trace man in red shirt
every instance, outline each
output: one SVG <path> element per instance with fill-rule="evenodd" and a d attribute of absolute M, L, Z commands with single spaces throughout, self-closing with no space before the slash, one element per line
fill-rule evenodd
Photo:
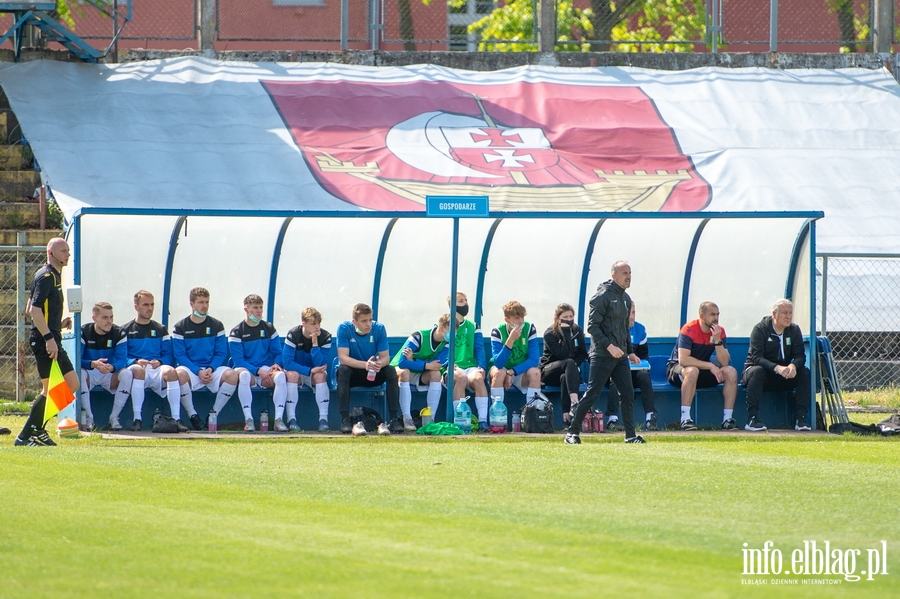
<path fill-rule="evenodd" d="M 700 305 L 698 319 L 689 322 L 682 327 L 677 341 L 667 366 L 667 378 L 671 384 L 681 388 L 681 430 L 696 430 L 696 426 L 690 417 L 691 405 L 697 388 L 710 388 L 724 383 L 723 395 L 724 405 L 722 428 L 728 430 L 737 429 L 736 424 L 733 418 L 733 409 L 737 393 L 737 370 L 729 365 L 730 355 L 726 345 L 726 334 L 724 328 L 719 325 L 719 308 L 715 303 L 706 301 Z"/>

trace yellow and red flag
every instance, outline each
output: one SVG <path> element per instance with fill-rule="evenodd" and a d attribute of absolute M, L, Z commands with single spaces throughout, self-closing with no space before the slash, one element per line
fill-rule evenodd
<path fill-rule="evenodd" d="M 53 360 L 50 373 L 48 391 L 46 399 L 44 414 L 44 422 L 46 422 L 70 404 L 75 398 L 74 394 L 68 386 L 62 374 L 57 360 Z"/>

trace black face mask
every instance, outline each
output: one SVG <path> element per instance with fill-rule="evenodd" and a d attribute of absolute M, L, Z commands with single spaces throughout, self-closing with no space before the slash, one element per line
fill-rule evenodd
<path fill-rule="evenodd" d="M 565 320 L 561 319 L 560 322 L 565 324 L 571 327 L 572 326 L 573 326 L 575 321 L 573 320 Z"/>
<path fill-rule="evenodd" d="M 469 310 L 469 308 L 468 303 L 467 305 L 459 306 L 456 307 L 456 312 L 460 315 L 464 317 L 468 314 Z"/>

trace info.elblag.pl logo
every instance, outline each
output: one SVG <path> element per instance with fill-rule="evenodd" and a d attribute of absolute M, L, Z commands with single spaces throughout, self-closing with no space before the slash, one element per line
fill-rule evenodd
<path fill-rule="evenodd" d="M 767 540 L 760 548 L 749 547 L 749 543 L 743 543 L 743 575 L 757 578 L 742 578 L 742 584 L 839 584 L 843 582 L 874 581 L 876 577 L 888 575 L 887 542 L 883 540 L 873 548 L 844 548 L 833 547 L 830 541 L 803 540 L 802 547 L 795 548 L 787 554 Z"/>

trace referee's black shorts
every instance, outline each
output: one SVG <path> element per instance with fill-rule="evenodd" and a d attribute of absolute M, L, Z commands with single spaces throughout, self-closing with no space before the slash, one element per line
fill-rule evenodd
<path fill-rule="evenodd" d="M 36 360 L 37 368 L 40 378 L 45 379 L 49 379 L 52 364 L 52 360 L 47 352 L 45 342 L 40 332 L 36 329 L 32 329 L 29 340 L 31 348 Z M 61 335 L 57 332 L 53 332 L 54 338 L 59 349 L 57 358 L 62 374 L 64 375 L 75 370 L 72 363 L 62 346 L 61 339 Z"/>

